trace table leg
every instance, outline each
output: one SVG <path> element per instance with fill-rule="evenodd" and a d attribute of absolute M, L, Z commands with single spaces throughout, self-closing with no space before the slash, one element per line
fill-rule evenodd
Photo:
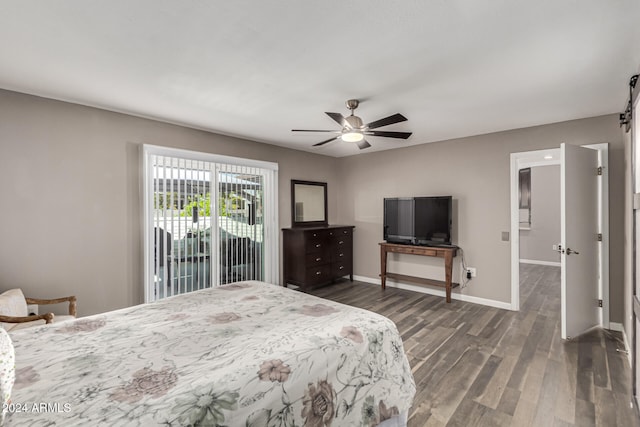
<path fill-rule="evenodd" d="M 381 287 L 384 291 L 385 288 L 386 282 L 386 269 L 387 257 L 387 253 L 386 249 L 382 246 L 380 247 L 381 263 Z"/>
<path fill-rule="evenodd" d="M 448 251 L 445 254 L 445 272 L 446 294 L 446 303 L 451 303 L 452 276 L 452 271 L 453 259 L 452 252 Z"/>

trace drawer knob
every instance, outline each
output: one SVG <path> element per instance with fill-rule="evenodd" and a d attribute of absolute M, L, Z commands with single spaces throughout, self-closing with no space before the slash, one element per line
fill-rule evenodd
<path fill-rule="evenodd" d="M 313 236 L 316 237 L 317 237 L 317 233 L 314 233 Z"/>
<path fill-rule="evenodd" d="M 321 244 L 316 244 L 315 247 L 317 248 L 321 247 Z"/>
<path fill-rule="evenodd" d="M 341 253 L 340 252 L 339 257 L 343 257 L 344 255 L 345 254 Z"/>
<path fill-rule="evenodd" d="M 319 258 L 316 258 L 316 262 L 322 261 L 321 260 L 320 256 Z"/>
<path fill-rule="evenodd" d="M 339 268 L 340 270 L 344 269 L 344 266 L 340 266 Z"/>
<path fill-rule="evenodd" d="M 345 242 L 343 241 L 339 241 L 339 244 L 343 244 Z"/>
<path fill-rule="evenodd" d="M 317 275 L 321 275 L 321 271 L 317 271 L 316 274 Z"/>

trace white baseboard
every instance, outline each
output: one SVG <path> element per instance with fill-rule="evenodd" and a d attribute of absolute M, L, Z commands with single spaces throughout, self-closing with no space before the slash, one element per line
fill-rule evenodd
<path fill-rule="evenodd" d="M 609 329 L 614 331 L 618 331 L 622 333 L 624 346 L 627 353 L 629 364 L 631 366 L 633 366 L 632 363 L 633 354 L 632 354 L 627 336 L 626 337 L 626 332 L 623 325 L 620 323 L 614 322 L 610 322 L 609 325 Z"/>
<path fill-rule="evenodd" d="M 519 261 L 520 263 L 529 264 L 552 266 L 561 267 L 561 263 L 559 262 L 544 261 L 536 260 L 524 259 L 520 259 Z"/>
<path fill-rule="evenodd" d="M 451 298 L 457 300 L 488 306 L 501 309 L 511 310 L 511 305 L 510 303 L 493 300 L 451 292 Z M 446 295 L 445 291 L 437 289 L 413 285 L 407 283 L 397 282 L 391 279 L 387 279 L 386 284 L 387 287 L 407 290 L 438 296 L 445 297 Z M 355 280 L 379 286 L 381 286 L 381 280 L 362 276 L 353 275 Z"/>

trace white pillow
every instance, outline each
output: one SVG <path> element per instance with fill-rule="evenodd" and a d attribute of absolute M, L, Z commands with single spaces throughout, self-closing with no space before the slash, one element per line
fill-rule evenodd
<path fill-rule="evenodd" d="M 25 298 L 20 288 L 16 289 L 12 289 L 0 294 L 0 315 L 16 317 L 21 317 L 28 316 L 28 310 Z M 9 323 L 1 323 L 2 327 L 6 329 L 10 329 L 15 326 L 15 324 Z"/>

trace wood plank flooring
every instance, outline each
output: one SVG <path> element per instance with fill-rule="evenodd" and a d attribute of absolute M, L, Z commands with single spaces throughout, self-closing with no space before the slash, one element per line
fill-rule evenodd
<path fill-rule="evenodd" d="M 417 390 L 409 420 L 409 427 L 436 426 L 601 426 L 640 427 L 634 408 L 630 408 L 631 396 L 631 371 L 625 354 L 616 349 L 624 349 L 621 333 L 597 330 L 569 342 L 563 342 L 560 337 L 560 268 L 521 264 L 521 311 L 513 312 L 454 300 L 451 304 L 445 304 L 444 298 L 392 288 L 384 290 L 369 284 L 345 281 L 313 291 L 314 295 L 377 312 L 393 320 L 401 333 L 417 386 Z"/>

